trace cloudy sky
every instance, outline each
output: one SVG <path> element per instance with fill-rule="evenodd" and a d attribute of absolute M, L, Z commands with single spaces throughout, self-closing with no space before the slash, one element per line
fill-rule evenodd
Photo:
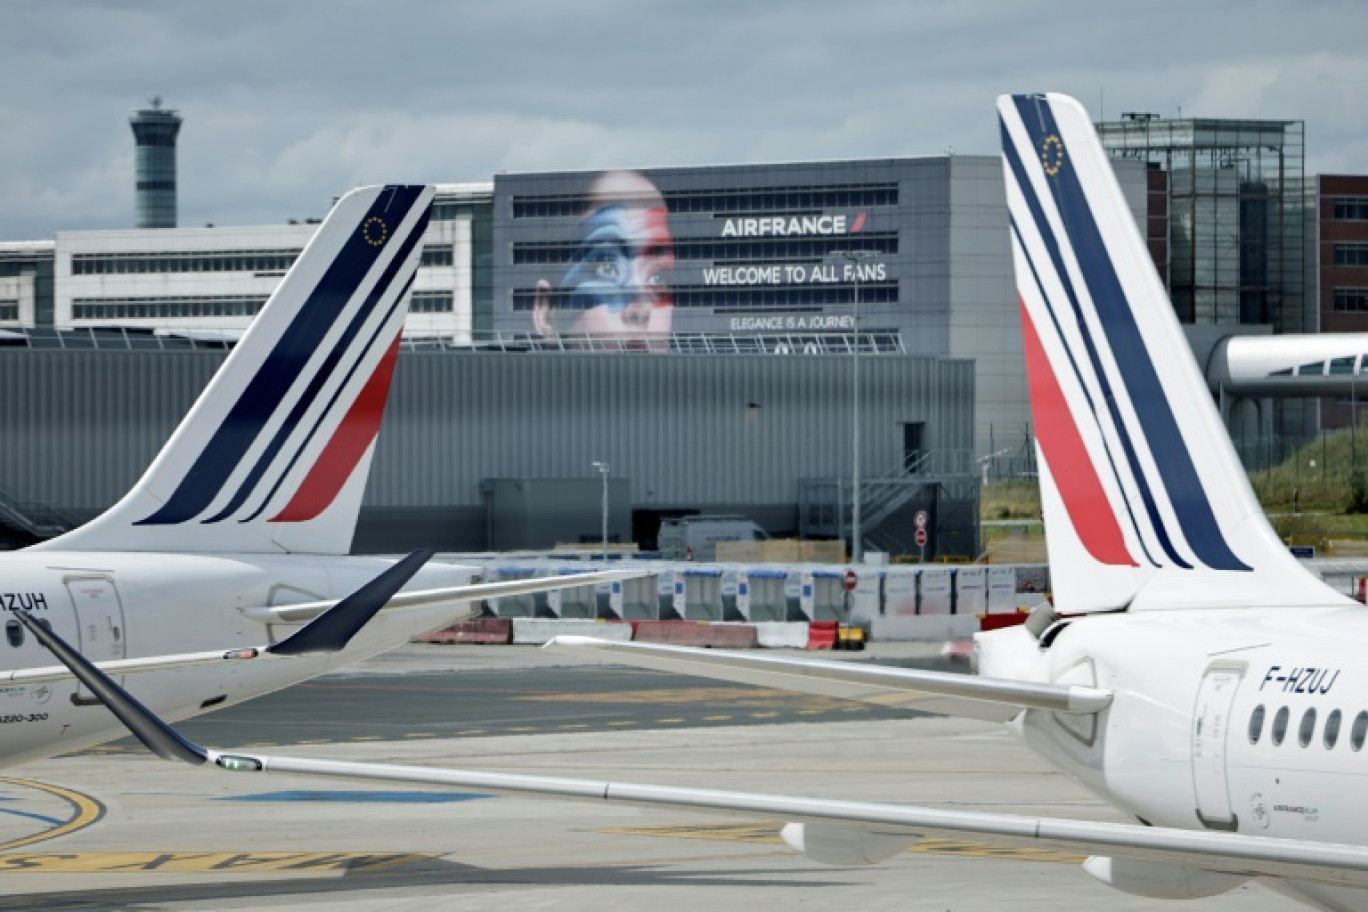
<path fill-rule="evenodd" d="M 1063 91 L 1111 119 L 1128 110 L 1190 116 L 1305 120 L 1308 173 L 1367 173 L 1368 4 L 1358 0 L 1156 0 L 1123 4 L 1070 0 L 789 0 L 264 0 L 214 2 L 0 0 L 0 240 L 45 239 L 58 230 L 132 227 L 134 217 L 131 112 L 157 93 L 184 117 L 179 146 L 180 225 L 260 224 L 323 214 L 331 198 L 363 182 L 488 180 L 498 171 L 665 165 L 998 152 L 993 97 L 1007 91 Z"/>

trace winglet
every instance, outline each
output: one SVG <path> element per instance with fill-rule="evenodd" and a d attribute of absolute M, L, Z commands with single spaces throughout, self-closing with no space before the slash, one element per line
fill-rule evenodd
<path fill-rule="evenodd" d="M 312 653 L 341 651 L 351 639 L 436 552 L 430 550 L 417 550 L 398 561 L 385 571 L 283 641 L 268 647 L 266 651 L 274 655 L 291 656 Z"/>
<path fill-rule="evenodd" d="M 184 738 L 164 723 L 135 698 L 82 656 L 45 625 L 38 622 L 25 610 L 16 608 L 12 612 L 29 631 L 47 648 L 151 751 L 164 759 L 181 761 L 193 765 L 200 765 L 208 761 L 208 752 Z"/>

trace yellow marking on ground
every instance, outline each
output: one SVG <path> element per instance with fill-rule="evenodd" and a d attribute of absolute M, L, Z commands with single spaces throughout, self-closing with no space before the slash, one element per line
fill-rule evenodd
<path fill-rule="evenodd" d="M 925 839 L 909 847 L 908 851 L 927 854 L 1001 858 L 1073 864 L 1082 864 L 1085 860 L 1085 856 L 1077 856 L 1051 850 L 1025 847 L 1014 847 L 936 839 Z"/>
<path fill-rule="evenodd" d="M 210 872 L 257 873 L 265 871 L 286 872 L 353 872 L 386 869 L 440 857 L 434 854 L 385 853 L 269 852 L 177 852 L 90 852 L 19 854 L 0 854 L 0 873 L 201 873 Z"/>
<path fill-rule="evenodd" d="M 99 820 L 105 812 L 104 806 L 94 798 L 66 788 L 30 780 L 0 777 L 0 783 L 15 787 L 35 789 L 61 798 L 71 806 L 73 812 L 71 817 L 63 823 L 46 830 L 0 844 L 0 852 L 67 835 L 91 825 Z"/>
<path fill-rule="evenodd" d="M 584 729 L 589 727 L 588 724 L 582 723 L 568 723 L 557 726 L 561 729 Z"/>
<path fill-rule="evenodd" d="M 516 727 L 510 727 L 508 731 L 517 732 L 529 732 L 537 730 L 535 727 L 527 726 L 518 726 Z"/>
<path fill-rule="evenodd" d="M 681 724 L 685 722 L 684 718 L 664 718 L 656 720 L 657 724 Z"/>
<path fill-rule="evenodd" d="M 607 834 L 724 841 L 734 841 L 782 844 L 777 825 L 764 823 L 713 823 L 667 825 L 640 827 L 620 827 L 603 828 L 596 831 Z"/>
<path fill-rule="evenodd" d="M 617 720 L 606 723 L 611 726 L 630 726 L 638 723 L 634 720 Z"/>
<path fill-rule="evenodd" d="M 758 712 L 749 714 L 750 718 L 762 719 L 763 718 L 776 718 L 780 713 L 771 711 L 772 712 Z"/>
<path fill-rule="evenodd" d="M 436 737 L 434 733 L 422 732 L 417 733 L 405 733 L 402 737 L 409 739 L 415 739 L 432 738 Z M 468 734 L 471 732 L 463 732 L 460 734 Z"/>
<path fill-rule="evenodd" d="M 742 708 L 764 708 L 798 704 L 806 708 L 829 710 L 848 705 L 850 701 L 829 697 L 763 688 L 694 687 L 690 688 L 628 691 L 597 693 L 548 693 L 520 696 L 515 699 L 536 702 L 610 704 L 693 704 L 711 702 L 723 702 Z"/>
<path fill-rule="evenodd" d="M 703 717 L 703 721 L 725 721 L 734 718 L 730 715 L 713 715 Z"/>
<path fill-rule="evenodd" d="M 362 735 L 360 736 L 354 736 L 351 740 L 356 742 L 369 741 L 378 741 L 383 739 L 378 735 Z"/>
<path fill-rule="evenodd" d="M 701 823 L 640 827 L 618 827 L 598 829 L 600 833 L 620 835 L 776 844 L 782 844 L 777 825 L 758 823 Z M 1074 864 L 1081 864 L 1085 858 L 1045 849 L 1015 847 L 927 838 L 908 847 L 907 851 L 926 854 L 1000 858 Z"/>

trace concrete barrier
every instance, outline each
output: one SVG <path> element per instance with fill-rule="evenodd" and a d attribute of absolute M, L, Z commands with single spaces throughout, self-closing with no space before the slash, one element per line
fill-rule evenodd
<path fill-rule="evenodd" d="M 937 615 L 933 616 L 915 616 L 875 617 L 872 622 L 872 639 L 876 641 L 944 641 L 969 637 L 980 629 L 979 618 L 974 615 Z"/>
<path fill-rule="evenodd" d="M 543 645 L 553 637 L 561 635 L 579 635 L 620 642 L 630 641 L 632 637 L 632 626 L 623 622 L 571 619 L 514 618 L 512 622 L 512 643 L 518 645 Z"/>
<path fill-rule="evenodd" d="M 511 620 L 499 618 L 475 618 L 415 638 L 414 642 L 441 644 L 477 644 L 506 645 L 512 641 L 513 627 Z"/>
<path fill-rule="evenodd" d="M 757 645 L 763 648 L 788 648 L 803 649 L 807 646 L 809 627 L 807 622 L 757 622 L 752 625 L 756 629 Z"/>
<path fill-rule="evenodd" d="M 635 621 L 631 623 L 634 641 L 640 642 L 677 645 L 741 649 L 755 647 L 758 641 L 756 627 L 748 624 L 713 624 L 688 621 Z"/>
<path fill-rule="evenodd" d="M 809 633 L 806 648 L 810 650 L 830 650 L 835 648 L 839 629 L 839 622 L 832 620 L 814 621 L 809 624 Z"/>

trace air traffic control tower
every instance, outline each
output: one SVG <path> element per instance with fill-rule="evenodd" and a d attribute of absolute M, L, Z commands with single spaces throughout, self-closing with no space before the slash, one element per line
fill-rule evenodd
<path fill-rule="evenodd" d="M 161 108 L 161 97 L 152 97 L 149 107 L 136 111 L 130 120 L 136 143 L 136 227 L 140 229 L 173 228 L 177 226 L 176 165 L 176 139 L 182 120 L 175 111 Z"/>

